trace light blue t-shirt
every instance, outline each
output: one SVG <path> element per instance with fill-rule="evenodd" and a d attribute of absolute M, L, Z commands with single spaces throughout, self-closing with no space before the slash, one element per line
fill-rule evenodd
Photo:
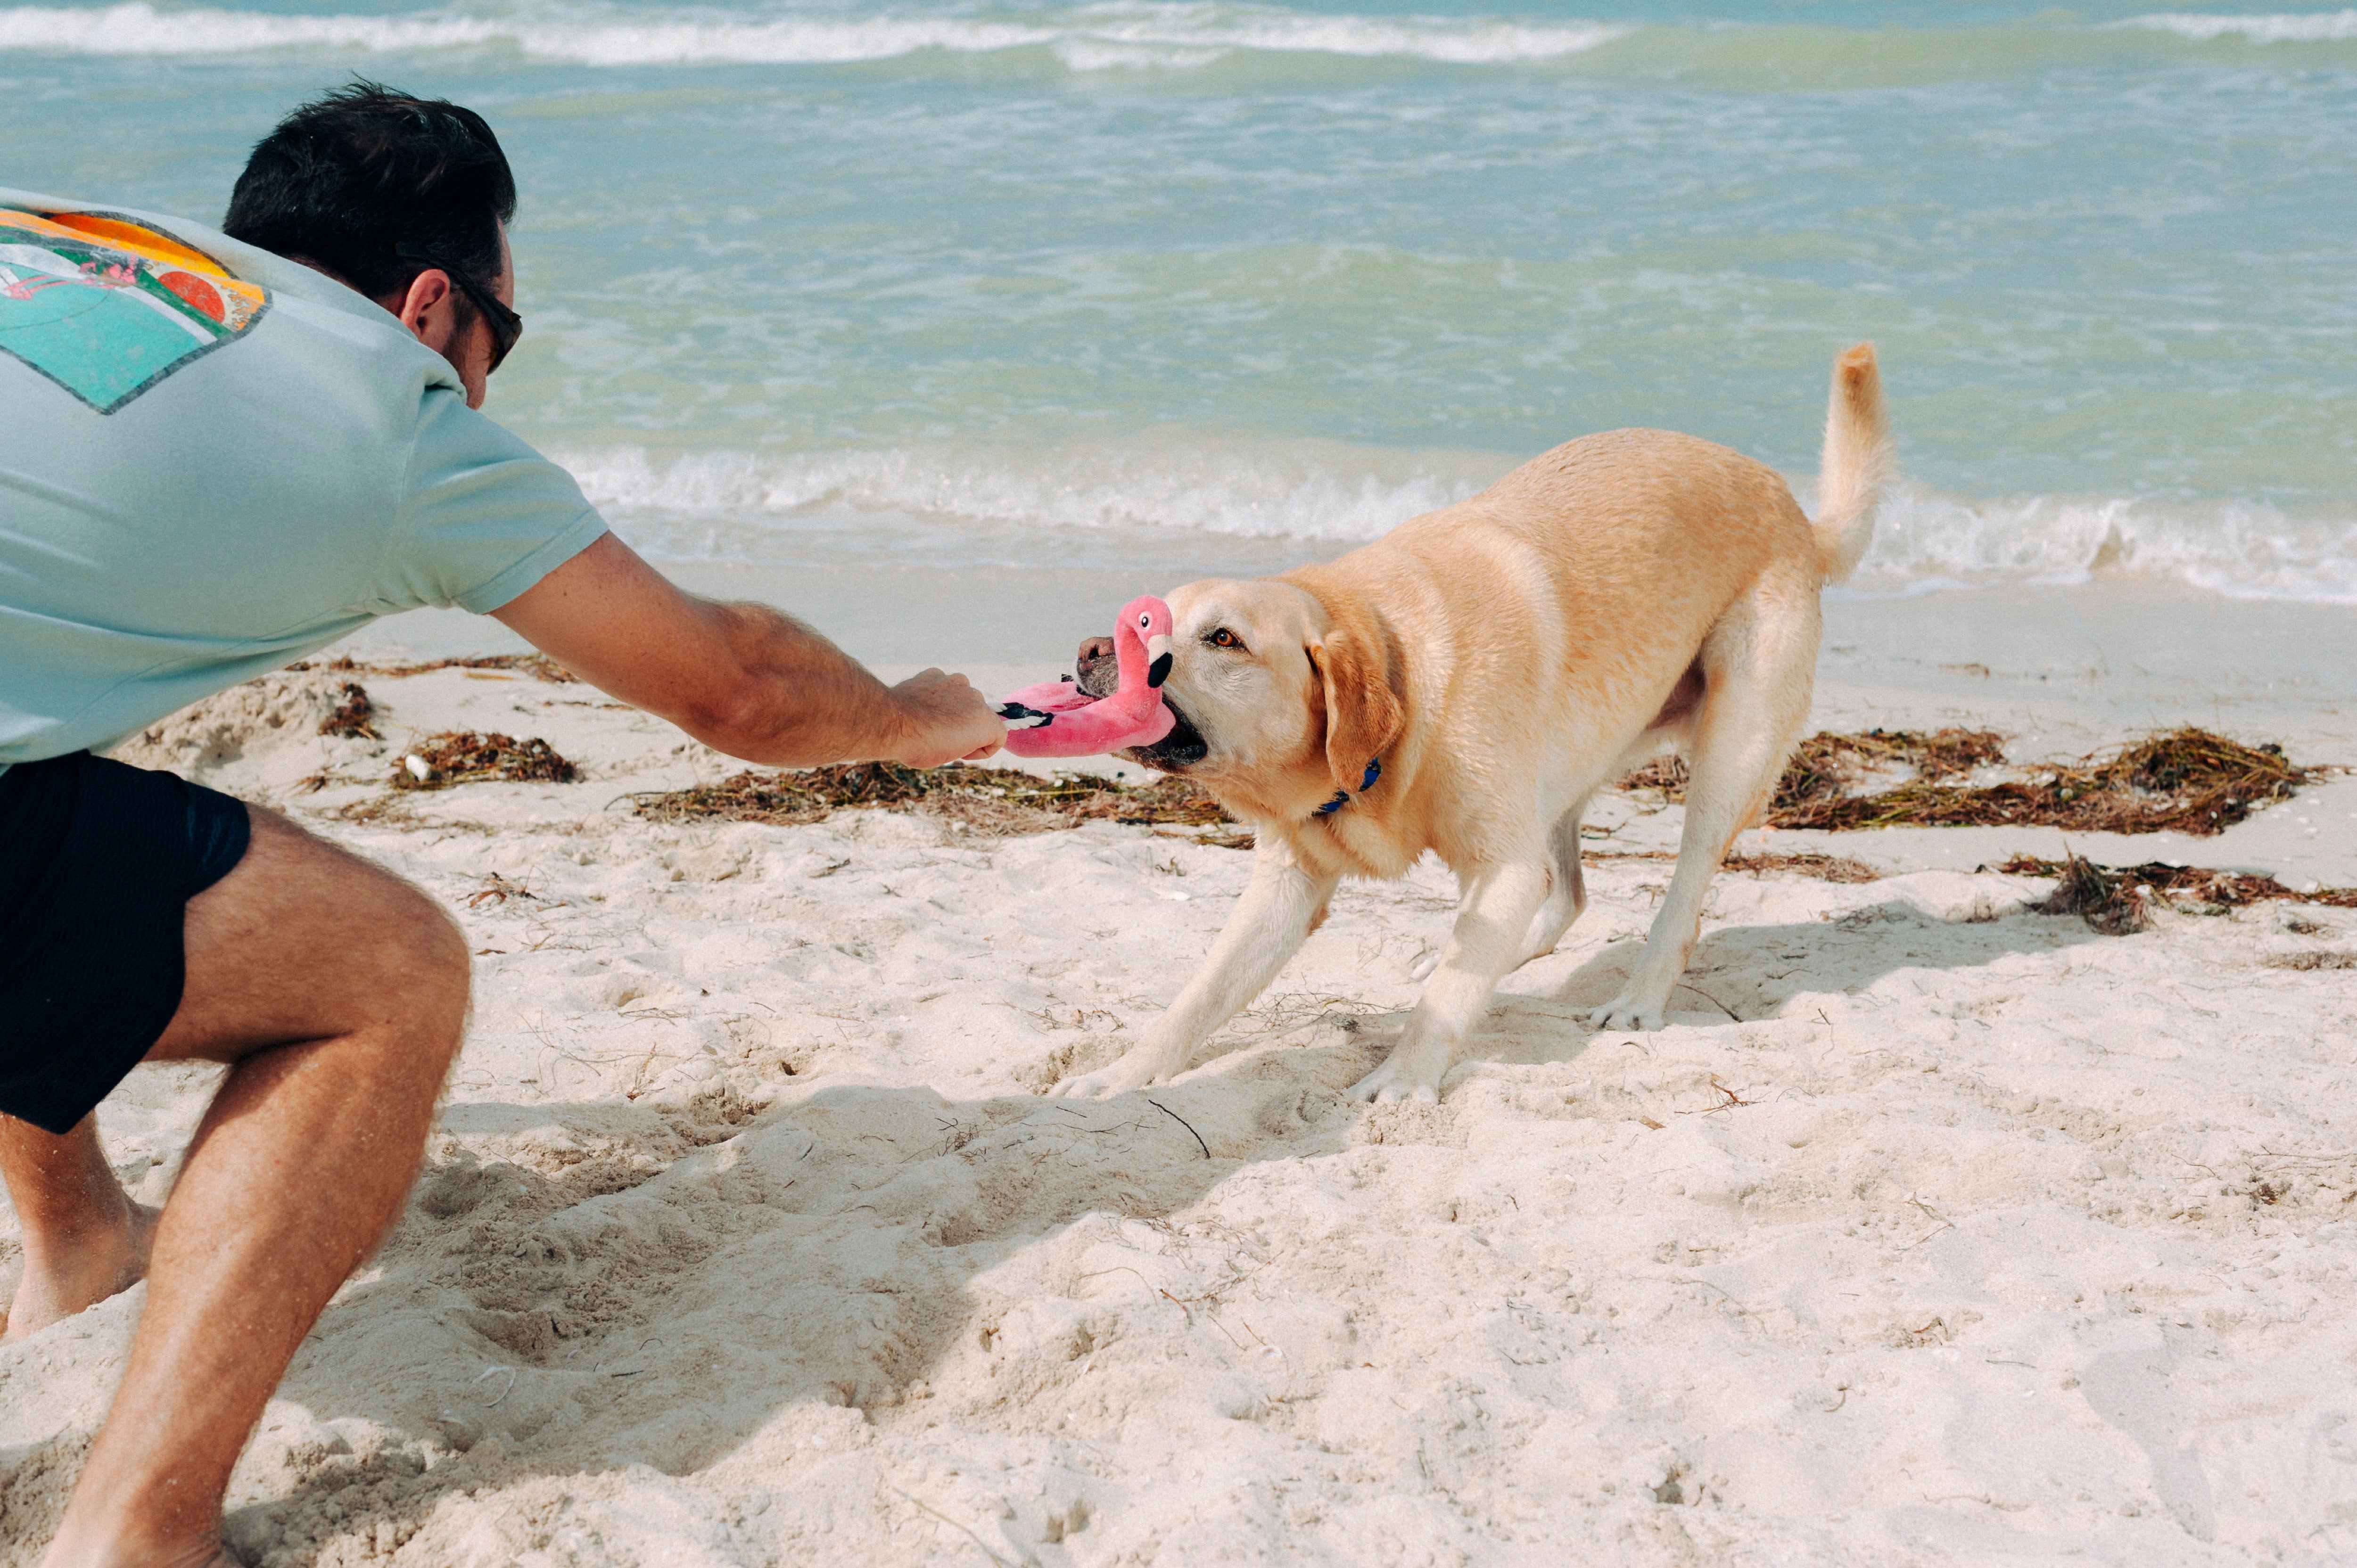
<path fill-rule="evenodd" d="M 503 606 L 598 538 L 607 527 L 566 472 L 467 405 L 456 371 L 378 306 L 322 274 L 187 221 L 0 189 L 0 767 L 111 745 L 195 700 L 292 661 L 384 616 L 428 605 L 486 613 Z"/>

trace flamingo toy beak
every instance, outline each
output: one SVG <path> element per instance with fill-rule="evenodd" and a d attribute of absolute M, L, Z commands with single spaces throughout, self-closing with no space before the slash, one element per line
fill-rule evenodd
<path fill-rule="evenodd" d="M 1147 675 L 1146 684 L 1151 689 L 1157 689 L 1165 682 L 1171 670 L 1173 660 L 1171 636 L 1158 635 L 1146 639 L 1146 647 L 1151 661 Z"/>

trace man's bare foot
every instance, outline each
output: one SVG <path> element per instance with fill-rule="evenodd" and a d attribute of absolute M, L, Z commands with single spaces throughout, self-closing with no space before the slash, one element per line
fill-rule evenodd
<path fill-rule="evenodd" d="M 123 1197 L 120 1222 L 81 1231 L 55 1257 L 27 1249 L 25 1272 L 8 1312 L 4 1337 L 11 1340 L 27 1337 L 112 1297 L 145 1277 L 160 1211 Z"/>
<path fill-rule="evenodd" d="M 41 1559 L 39 1568 L 241 1568 L 237 1559 L 227 1551 L 215 1531 L 180 1545 L 127 1542 L 119 1537 L 104 1541 L 88 1538 L 70 1525 L 54 1539 Z"/>

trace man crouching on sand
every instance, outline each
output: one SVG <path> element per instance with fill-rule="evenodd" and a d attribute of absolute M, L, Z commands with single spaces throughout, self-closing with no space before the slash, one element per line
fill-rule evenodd
<path fill-rule="evenodd" d="M 44 1564 L 170 1564 L 222 1562 L 218 1513 L 232 1465 L 316 1315 L 387 1230 L 412 1180 L 468 1005 L 469 959 L 454 922 L 416 888 L 262 809 L 94 754 L 194 700 L 286 663 L 384 614 L 432 604 L 490 614 L 593 683 L 734 756 L 770 766 L 887 758 L 926 767 L 996 749 L 1004 727 L 963 678 L 931 671 L 888 689 L 813 631 L 770 610 L 687 596 L 612 537 L 566 474 L 479 413 L 487 380 L 521 335 L 505 230 L 516 201 L 510 168 L 488 124 L 468 110 L 361 83 L 297 110 L 253 151 L 220 234 L 184 221 L 0 189 L 0 1165 L 22 1229 L 25 1269 L 5 1332 L 25 1337 L 147 1278 L 149 1293 L 121 1384 Z M 102 1155 L 92 1109 L 138 1061 L 230 1063 L 160 1215 L 129 1200 Z"/>

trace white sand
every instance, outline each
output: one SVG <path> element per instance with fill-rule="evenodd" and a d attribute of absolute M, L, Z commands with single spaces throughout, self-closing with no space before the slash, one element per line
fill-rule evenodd
<path fill-rule="evenodd" d="M 1331 919 L 1209 1061 L 1169 1088 L 1102 1105 L 1041 1098 L 1058 1076 L 1120 1051 L 1189 973 L 1244 881 L 1249 856 L 1119 826 L 978 842 L 923 817 L 854 812 L 805 828 L 649 826 L 617 798 L 735 768 L 584 689 L 444 674 L 369 683 L 392 725 L 540 734 L 589 768 L 572 787 L 475 786 L 407 800 L 409 821 L 318 824 L 457 908 L 479 954 L 476 1020 L 413 1208 L 306 1345 L 235 1480 L 231 1539 L 261 1563 L 2214 1563 L 2357 1559 L 2357 970 L 2283 967 L 2357 950 L 2357 912 L 2272 906 L 2114 940 L 2022 908 L 2047 886 L 1961 869 L 2055 836 L 1837 835 L 1892 875 L 1865 886 L 1727 875 L 1672 1026 L 1652 1036 L 1591 1033 L 1578 1013 L 1614 993 L 1664 881 L 1677 815 L 1611 800 L 1595 823 L 1591 910 L 1556 953 L 1510 978 L 1437 1108 L 1349 1101 L 1415 996 L 1408 966 L 1448 930 L 1454 889 L 1442 869 L 1341 894 Z M 137 1290 L 0 1353 L 0 1561 L 30 1563 L 102 1413 L 143 1296 Z M 311 736 L 324 696 L 285 678 L 272 694 L 231 694 L 141 754 L 312 812 L 373 794 L 365 783 L 287 794 L 322 767 L 378 778 L 380 748 Z M 212 1083 L 211 1069 L 140 1069 L 100 1113 L 125 1182 L 158 1198 Z M 2340 785 L 2176 858 L 2313 872 L 2357 851 Z M 2307 736 L 2304 759 L 2352 761 L 2338 715 L 2307 709 L 2270 733 Z M 1903 716 L 1880 687 L 1829 689 L 1819 720 Z M 2130 728 L 2081 708 L 2063 750 Z"/>

